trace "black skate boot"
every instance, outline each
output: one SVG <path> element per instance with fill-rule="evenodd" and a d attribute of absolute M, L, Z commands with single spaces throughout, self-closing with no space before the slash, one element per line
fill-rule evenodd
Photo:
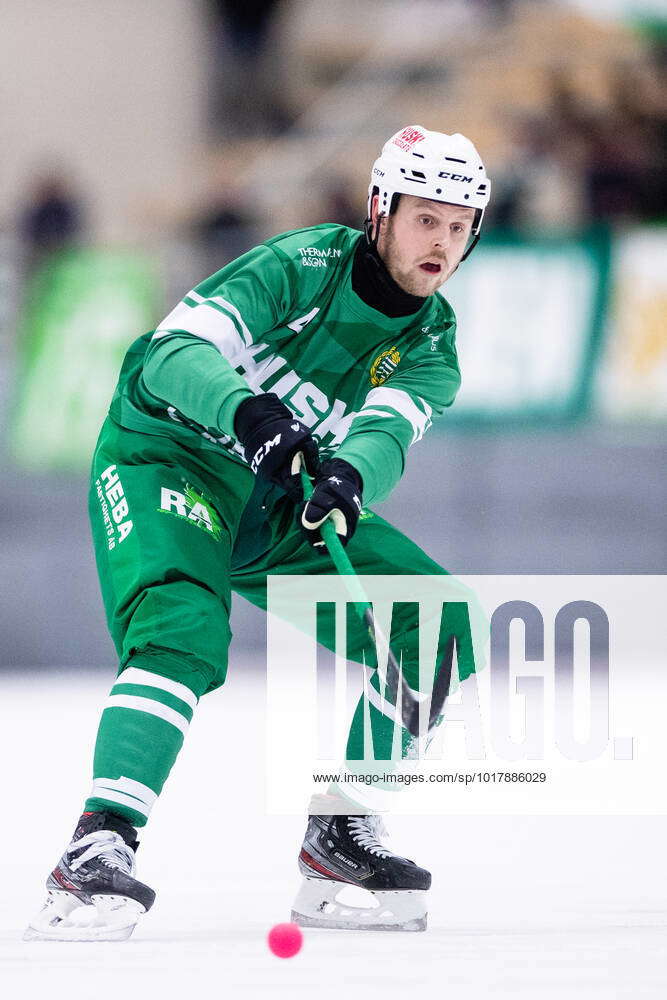
<path fill-rule="evenodd" d="M 376 815 L 312 815 L 309 820 L 298 864 L 304 880 L 294 904 L 291 920 L 303 926 L 350 929 L 397 930 L 420 931 L 426 929 L 427 915 L 424 894 L 431 886 L 431 874 L 411 861 L 395 854 L 383 845 L 379 839 L 387 834 L 381 817 Z M 371 893 L 368 906 L 348 905 L 335 898 L 347 886 L 355 886 Z"/>
<path fill-rule="evenodd" d="M 24 940 L 97 941 L 120 941 L 129 938 L 140 916 L 151 908 L 156 892 L 134 878 L 135 870 L 135 855 L 138 845 L 135 828 L 122 818 L 107 812 L 91 812 L 82 814 L 70 844 L 47 880 L 47 902 L 25 932 Z"/>

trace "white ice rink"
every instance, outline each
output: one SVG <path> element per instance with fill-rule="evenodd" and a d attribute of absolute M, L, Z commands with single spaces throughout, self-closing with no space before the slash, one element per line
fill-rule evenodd
<path fill-rule="evenodd" d="M 419 935 L 306 930 L 303 951 L 290 961 L 277 959 L 266 949 L 266 933 L 273 924 L 289 919 L 290 906 L 299 881 L 295 862 L 304 829 L 304 818 L 264 816 L 263 733 L 255 715 L 262 684 L 236 659 L 226 687 L 201 701 L 180 759 L 143 835 L 138 875 L 158 892 L 156 904 L 127 944 L 26 944 L 20 939 L 27 920 L 42 903 L 44 879 L 68 841 L 88 789 L 93 743 L 99 708 L 113 679 L 96 673 L 90 681 L 14 675 L 3 680 L 0 707 L 3 818 L 1 826 L 0 981 L 3 998 L 115 1000 L 119 998 L 248 997 L 271 995 L 305 998 L 450 996 L 460 998 L 661 998 L 667 997 L 667 877 L 665 869 L 666 818 L 588 817 L 397 817 L 389 822 L 394 847 L 433 871 L 428 932 Z"/>

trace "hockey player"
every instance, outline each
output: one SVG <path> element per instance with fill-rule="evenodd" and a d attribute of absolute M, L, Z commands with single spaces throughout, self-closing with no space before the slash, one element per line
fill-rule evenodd
<path fill-rule="evenodd" d="M 94 757 L 93 785 L 70 843 L 47 881 L 48 901 L 25 933 L 30 939 L 117 940 L 128 938 L 140 914 L 150 909 L 156 894 L 135 878 L 136 828 L 144 825 L 177 756 L 199 698 L 225 682 L 231 590 L 266 608 L 266 575 L 335 573 L 318 529 L 330 517 L 357 572 L 368 574 L 442 574 L 446 571 L 368 507 L 387 497 L 402 475 L 408 449 L 453 400 L 460 384 L 453 310 L 438 290 L 476 245 L 491 187 L 479 156 L 470 140 L 410 125 L 388 140 L 372 169 L 365 233 L 330 223 L 277 236 L 240 257 L 189 292 L 159 326 L 130 346 L 93 458 L 90 511 L 98 569 L 109 626 L 120 658 L 119 672 L 101 716 Z M 419 930 L 425 926 L 430 873 L 383 847 L 381 820 L 333 787 L 309 822 L 298 863 L 305 880 L 292 917 L 309 924 Z M 383 903 L 377 911 L 353 911 L 336 903 L 336 891 L 351 883 L 369 888 Z M 407 611 L 396 628 L 406 679 L 415 685 L 414 638 L 417 624 Z M 372 702 L 370 714 L 375 749 L 391 744 L 394 723 Z M 364 713 L 361 704 L 353 718 L 347 752 L 349 760 L 360 759 Z M 461 679 L 475 668 L 471 651 L 459 634 L 458 667 Z M 69 916 L 82 903 L 96 907 L 96 922 L 83 928 Z M 360 626 L 347 654 L 361 662 L 368 639 Z M 302 462 L 315 483 L 312 498 L 304 505 L 299 473 Z"/>

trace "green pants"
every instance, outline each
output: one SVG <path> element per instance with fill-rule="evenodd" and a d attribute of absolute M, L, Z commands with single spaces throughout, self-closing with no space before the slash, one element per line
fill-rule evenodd
<path fill-rule="evenodd" d="M 144 822 L 153 797 L 158 794 L 177 753 L 198 698 L 224 683 L 231 635 L 229 619 L 232 590 L 265 610 L 268 574 L 336 574 L 332 561 L 307 545 L 295 521 L 293 505 L 277 488 L 262 486 L 248 468 L 215 451 L 187 449 L 173 439 L 126 430 L 107 419 L 93 458 L 90 512 L 95 553 L 108 623 L 120 660 L 120 673 L 103 716 L 96 752 L 94 790 L 86 808 L 113 808 L 137 823 Z M 446 572 L 409 539 L 373 512 L 364 511 L 347 552 L 358 574 L 442 574 Z M 414 606 L 407 605 L 392 618 L 392 649 L 401 656 L 407 682 L 417 686 L 418 624 Z M 453 633 L 459 637 L 458 666 L 461 679 L 475 670 L 467 623 L 453 615 L 441 640 Z M 369 662 L 368 631 L 348 615 L 348 657 Z M 347 751 L 348 760 L 362 758 L 363 707 L 361 703 L 353 720 Z M 383 744 L 391 745 L 394 724 L 376 710 L 370 714 L 381 757 Z M 148 742 L 162 747 L 162 763 L 146 761 Z M 324 619 L 317 637 L 331 649 L 333 631 Z"/>

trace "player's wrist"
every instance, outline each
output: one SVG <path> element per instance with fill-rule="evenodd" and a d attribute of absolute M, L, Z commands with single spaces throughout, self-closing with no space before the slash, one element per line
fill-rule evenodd
<path fill-rule="evenodd" d="M 235 389 L 225 397 L 219 407 L 216 423 L 216 425 L 220 432 L 231 437 L 237 437 L 235 426 L 235 420 L 238 409 L 242 402 L 253 397 L 252 391 L 248 387 Z"/>
<path fill-rule="evenodd" d="M 275 393 L 266 393 L 243 400 L 239 405 L 234 420 L 235 433 L 244 450 L 245 459 L 254 473 L 279 486 L 297 502 L 302 496 L 299 470 L 302 463 L 310 475 L 317 475 L 319 468 L 319 457 L 318 448 L 307 425 L 294 415 Z"/>
<path fill-rule="evenodd" d="M 358 469 L 351 463 L 344 459 L 335 457 L 323 463 L 320 474 L 320 478 L 331 476 L 335 476 L 347 480 L 354 488 L 360 496 L 363 492 L 363 479 Z"/>
<path fill-rule="evenodd" d="M 238 439 L 243 443 L 245 438 L 259 426 L 271 420 L 288 420 L 293 419 L 292 413 L 279 398 L 275 393 L 263 393 L 258 395 L 252 394 L 241 400 L 234 415 L 234 431 Z"/>
<path fill-rule="evenodd" d="M 323 463 L 319 473 L 315 480 L 312 496 L 301 509 L 298 522 L 306 538 L 313 547 L 322 552 L 326 551 L 320 529 L 325 521 L 330 519 L 343 545 L 347 545 L 355 531 L 362 507 L 362 479 L 357 470 L 344 459 L 333 458 Z"/>

